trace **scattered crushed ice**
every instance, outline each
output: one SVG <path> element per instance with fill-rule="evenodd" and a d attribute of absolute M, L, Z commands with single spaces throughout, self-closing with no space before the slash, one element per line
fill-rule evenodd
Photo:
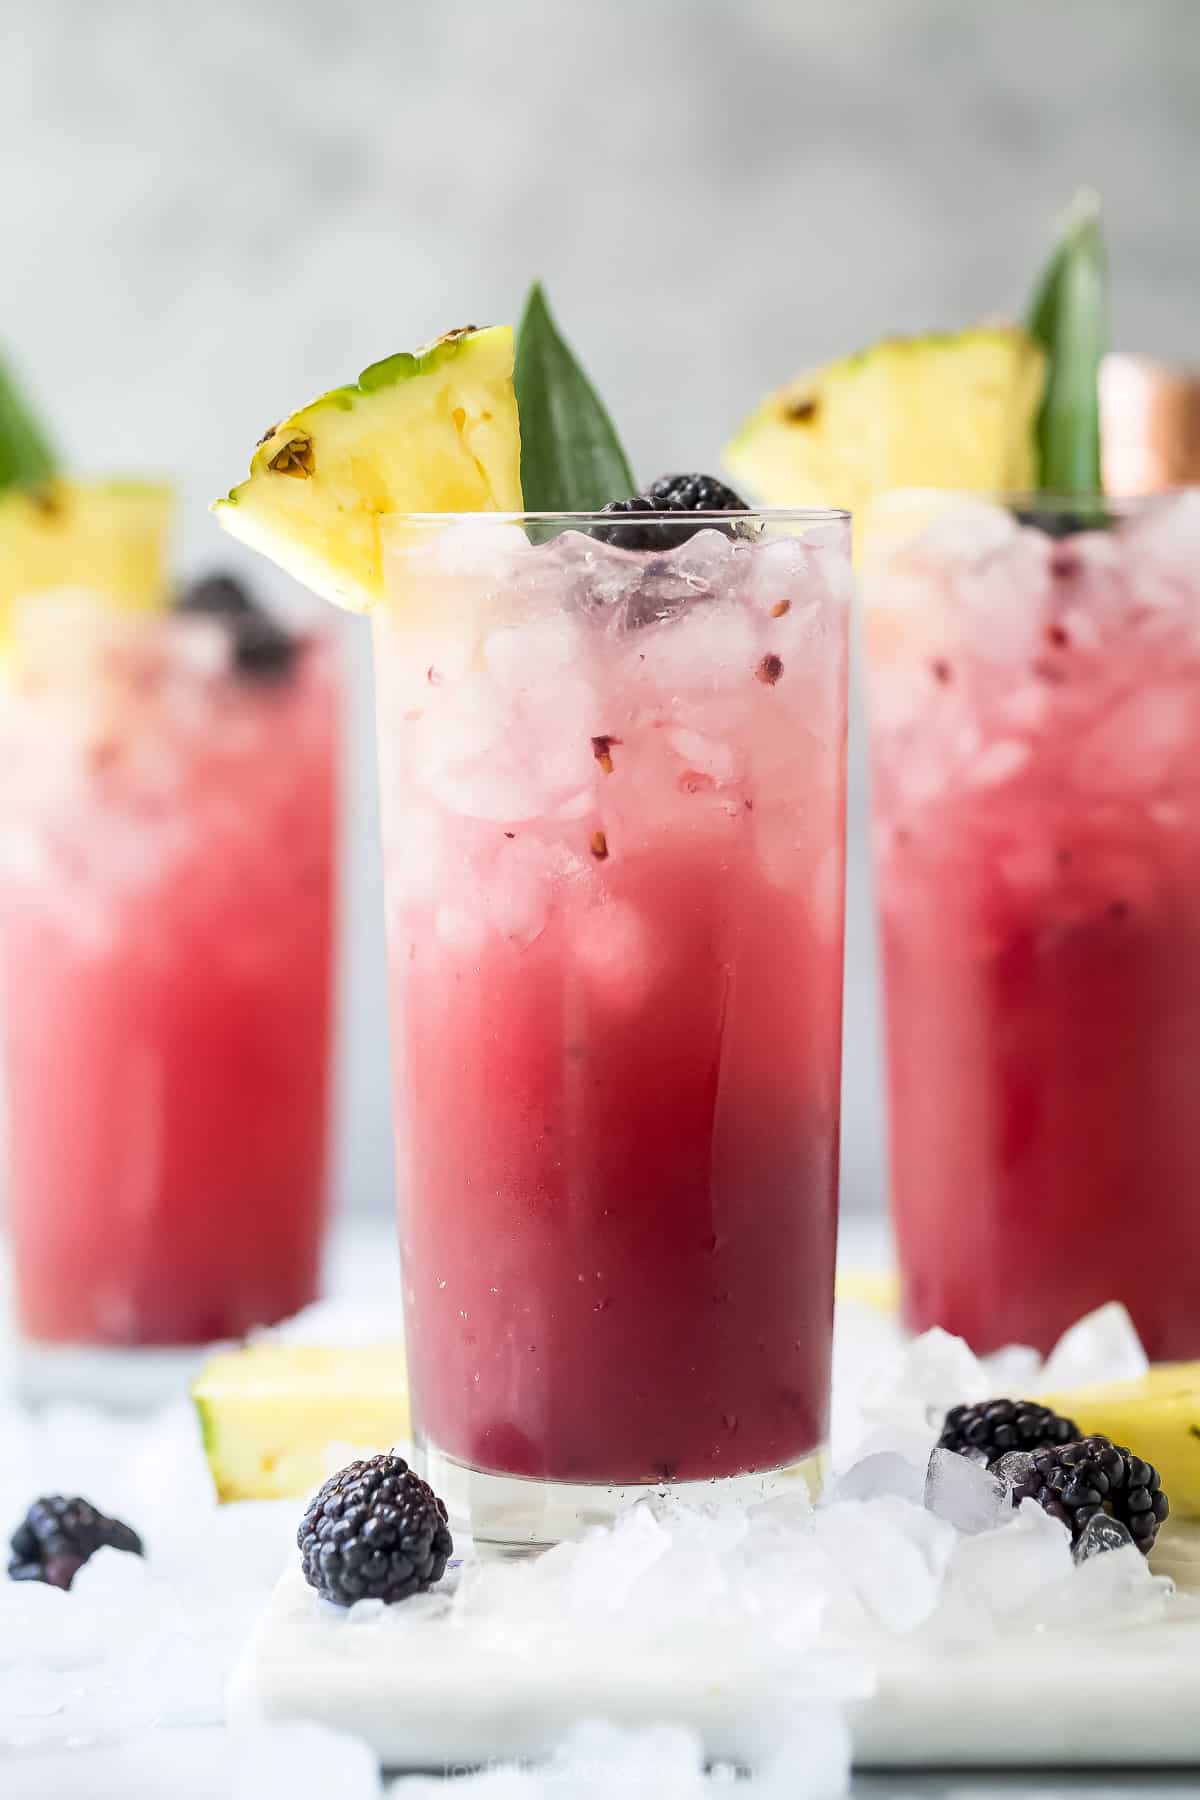
<path fill-rule="evenodd" d="M 972 1536 L 995 1529 L 1011 1522 L 1012 1494 L 1006 1479 L 964 1456 L 940 1447 L 934 1450 L 930 1458 L 925 1482 L 924 1499 L 927 1508 L 964 1535 Z"/>
<path fill-rule="evenodd" d="M 295 1506 L 283 1502 L 216 1507 L 190 1407 L 174 1404 L 153 1418 L 110 1414 L 72 1404 L 55 1406 L 32 1418 L 0 1401 L 0 1536 L 7 1537 L 36 1493 L 77 1492 L 137 1527 L 147 1544 L 147 1559 L 104 1548 L 79 1572 L 69 1594 L 36 1582 L 11 1583 L 0 1576 L 0 1751 L 91 1746 L 158 1724 L 219 1723 L 228 1671 L 267 1597 L 294 1540 Z"/>
<path fill-rule="evenodd" d="M 1075 1562 L 1080 1563 L 1100 1554 L 1135 1546 L 1133 1537 L 1126 1526 L 1120 1521 L 1100 1513 L 1088 1521 L 1073 1552 Z"/>
<path fill-rule="evenodd" d="M 924 1501 L 927 1477 L 922 1464 L 893 1449 L 869 1450 L 858 1458 L 835 1482 L 831 1495 L 832 1500 L 869 1500 L 891 1496 L 919 1505 Z M 922 1447 L 927 1450 L 927 1441 Z"/>
<path fill-rule="evenodd" d="M 939 1424 L 953 1404 L 980 1402 L 993 1392 L 986 1368 L 962 1340 L 936 1327 L 902 1347 L 897 1356 L 866 1381 L 861 1391 L 859 1409 L 866 1420 L 926 1430 Z"/>
<path fill-rule="evenodd" d="M 1007 1453 L 996 1462 L 993 1467 L 995 1474 L 1012 1487 L 1017 1487 L 1024 1483 L 1034 1472 L 1035 1465 L 1032 1453 L 1021 1451 L 1012 1451 Z"/>
<path fill-rule="evenodd" d="M 1081 1319 L 1065 1333 L 1051 1353 L 1040 1376 L 1042 1391 L 1053 1392 L 1095 1383 L 1137 1379 L 1146 1374 L 1150 1364 L 1128 1311 L 1121 1303 L 1114 1301 Z"/>
<path fill-rule="evenodd" d="M 310 1596 L 295 1629 L 316 1634 L 329 1653 L 363 1660 L 408 1653 L 415 1632 L 431 1668 L 534 1666 L 577 1672 L 581 1704 L 607 1670 L 654 1672 L 679 1660 L 754 1693 L 761 1752 L 745 1785 L 748 1800 L 820 1799 L 845 1792 L 849 1759 L 845 1708 L 872 1693 L 876 1660 L 909 1642 L 955 1654 L 1035 1634 L 1093 1635 L 1163 1618 L 1173 1595 L 1113 1520 L 1093 1519 L 1073 1556 L 1067 1530 L 1029 1500 L 1014 1511 L 1010 1484 L 1028 1472 L 1028 1458 L 1014 1452 L 996 1472 L 933 1446 L 943 1410 L 999 1390 L 998 1370 L 1026 1374 L 1030 1391 L 1135 1373 L 1144 1360 L 1125 1313 L 1109 1306 L 1073 1328 L 1043 1368 L 1024 1350 L 982 1362 L 941 1331 L 906 1344 L 890 1321 L 844 1306 L 839 1321 L 837 1475 L 816 1508 L 800 1488 L 749 1508 L 715 1502 L 697 1509 L 668 1496 L 630 1508 L 615 1524 L 527 1563 L 463 1561 L 438 1591 L 393 1609 L 368 1601 L 339 1616 Z M 137 1526 L 147 1541 L 146 1561 L 104 1549 L 80 1572 L 73 1592 L 0 1581 L 0 1752 L 95 1744 L 154 1726 L 217 1723 L 227 1674 L 293 1545 L 295 1503 L 214 1506 L 189 1409 L 174 1405 L 153 1419 L 112 1417 L 78 1406 L 52 1407 L 35 1419 L 0 1405 L 0 1523 L 16 1522 L 34 1492 L 76 1490 Z M 541 1800 L 565 1792 L 703 1799 L 727 1777 L 705 1768 L 699 1740 L 681 1726 L 634 1732 L 596 1723 L 573 1731 L 547 1766 L 498 1766 L 469 1779 L 490 1800 Z M 366 1800 L 385 1791 L 366 1746 L 316 1724 L 272 1727 L 239 1743 L 236 1796 Z M 390 1306 L 314 1308 L 288 1332 L 294 1338 L 367 1341 L 394 1335 Z M 411 1777 L 391 1788 L 406 1800 L 425 1800 L 425 1781 Z"/>
<path fill-rule="evenodd" d="M 1017 1613 L 1045 1588 L 1069 1577 L 1073 1570 L 1068 1529 L 1045 1512 L 1032 1500 L 1025 1500 L 1011 1522 L 990 1531 L 958 1539 L 949 1576 L 950 1590 L 958 1590 L 966 1601 L 968 1616 L 974 1618 L 981 1636 L 990 1624 L 1002 1628 L 1010 1616 Z"/>

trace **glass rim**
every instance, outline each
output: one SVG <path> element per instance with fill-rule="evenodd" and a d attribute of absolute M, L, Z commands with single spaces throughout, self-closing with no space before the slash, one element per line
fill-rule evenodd
<path fill-rule="evenodd" d="M 597 510 L 583 511 L 535 511 L 511 512 L 482 510 L 451 512 L 393 512 L 380 515 L 380 524 L 444 525 L 471 522 L 494 524 L 554 523 L 610 526 L 634 519 L 638 525 L 669 525 L 677 527 L 684 522 L 695 525 L 731 526 L 749 521 L 773 523 L 796 522 L 807 525 L 850 523 L 851 514 L 848 509 L 833 507 L 751 507 L 740 510 L 687 511 L 666 509 L 642 510 L 626 515 Z"/>
<path fill-rule="evenodd" d="M 934 503 L 974 503 L 1051 516 L 1072 514 L 1092 510 L 1120 514 L 1140 511 L 1192 492 L 1200 492 L 1200 484 L 1184 483 L 1135 495 L 1112 495 L 1098 488 L 1076 493 L 1022 489 L 1009 490 L 927 486 L 915 486 L 890 489 L 874 497 L 870 506 L 899 510 L 907 506 L 927 506 Z"/>

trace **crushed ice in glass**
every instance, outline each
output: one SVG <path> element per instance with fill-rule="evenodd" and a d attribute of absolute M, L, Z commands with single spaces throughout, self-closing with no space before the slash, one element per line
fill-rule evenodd
<path fill-rule="evenodd" d="M 1027 1499 L 1014 1511 L 1012 1490 L 1031 1470 L 1027 1454 L 1013 1451 L 992 1470 L 934 1446 L 941 1412 L 1011 1386 L 1002 1377 L 1020 1372 L 1030 1391 L 1130 1374 L 1143 1359 L 1126 1314 L 1110 1306 L 1074 1327 L 1043 1367 L 1022 1350 L 982 1360 L 941 1331 L 906 1343 L 894 1323 L 850 1306 L 839 1308 L 833 1474 L 815 1507 L 801 1486 L 749 1507 L 716 1501 L 697 1508 L 666 1494 L 531 1562 L 479 1562 L 468 1548 L 437 1591 L 393 1608 L 366 1601 L 341 1614 L 304 1592 L 293 1629 L 323 1654 L 365 1666 L 418 1651 L 431 1679 L 483 1679 L 520 1665 L 562 1674 L 582 1718 L 590 1694 L 654 1680 L 664 1667 L 703 1671 L 705 1682 L 755 1697 L 744 1741 L 757 1743 L 746 1800 L 818 1799 L 846 1792 L 849 1763 L 847 1708 L 873 1692 L 875 1658 L 909 1641 L 949 1655 L 1047 1633 L 1067 1641 L 1160 1620 L 1172 1604 L 1172 1582 L 1154 1573 L 1118 1522 L 1094 1517 L 1073 1554 L 1067 1530 Z M 280 1572 L 294 1556 L 294 1502 L 215 1506 L 190 1410 L 181 1402 L 148 1419 L 59 1404 L 31 1417 L 6 1404 L 0 1389 L 0 1524 L 11 1530 L 35 1493 L 74 1490 L 137 1527 L 148 1545 L 145 1560 L 106 1548 L 85 1565 L 69 1595 L 39 1583 L 0 1583 L 0 1754 L 96 1745 L 163 1726 L 218 1724 L 228 1675 Z M 498 1765 L 467 1780 L 497 1800 L 539 1800 L 561 1792 L 702 1798 L 729 1776 L 705 1766 L 700 1717 L 648 1731 L 581 1723 L 544 1766 Z M 366 1745 L 317 1723 L 270 1726 L 238 1742 L 235 1797 L 298 1800 L 308 1793 L 367 1800 L 386 1791 Z M 392 1335 L 390 1302 L 321 1305 L 285 1331 L 293 1339 L 364 1342 Z M 425 1800 L 425 1779 L 413 1776 L 386 1790 Z"/>

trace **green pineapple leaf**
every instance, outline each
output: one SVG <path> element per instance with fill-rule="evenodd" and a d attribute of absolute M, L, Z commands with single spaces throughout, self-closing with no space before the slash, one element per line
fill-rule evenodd
<path fill-rule="evenodd" d="M 557 327 L 539 282 L 530 289 L 517 337 L 514 377 L 521 436 L 521 477 L 524 505 L 529 512 L 599 511 L 609 501 L 628 498 L 636 492 L 636 483 L 608 412 Z"/>
<path fill-rule="evenodd" d="M 1038 284 L 1027 321 L 1031 333 L 1048 355 L 1045 388 L 1036 430 L 1041 490 L 1069 495 L 1099 492 L 1102 484 L 1099 394 L 1099 369 L 1108 344 L 1107 265 L 1098 200 L 1086 192 L 1077 197 L 1062 236 Z"/>

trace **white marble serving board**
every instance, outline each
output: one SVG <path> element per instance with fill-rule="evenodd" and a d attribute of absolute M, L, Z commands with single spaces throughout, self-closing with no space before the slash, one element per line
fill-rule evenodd
<path fill-rule="evenodd" d="M 503 1759 L 536 1759 L 546 1755 L 580 1716 L 602 1716 L 630 1726 L 672 1720 L 696 1729 L 714 1761 L 749 1761 L 762 1723 L 753 1670 L 649 1660 L 621 1665 L 581 1643 L 569 1659 L 536 1665 L 421 1621 L 378 1656 L 369 1630 L 348 1650 L 343 1619 L 315 1599 L 295 1565 L 284 1574 L 231 1679 L 228 1722 L 235 1732 L 269 1721 L 312 1716 L 367 1739 L 388 1769 L 444 1769 Z M 1176 1578 L 1184 1595 L 1167 1621 L 1082 1641 L 1047 1637 L 1004 1641 L 972 1652 L 938 1652 L 898 1637 L 870 1650 L 874 1692 L 849 1704 L 856 1767 L 962 1766 L 1137 1767 L 1200 1764 L 1200 1601 L 1200 1526 L 1173 1531 L 1155 1566 Z"/>

